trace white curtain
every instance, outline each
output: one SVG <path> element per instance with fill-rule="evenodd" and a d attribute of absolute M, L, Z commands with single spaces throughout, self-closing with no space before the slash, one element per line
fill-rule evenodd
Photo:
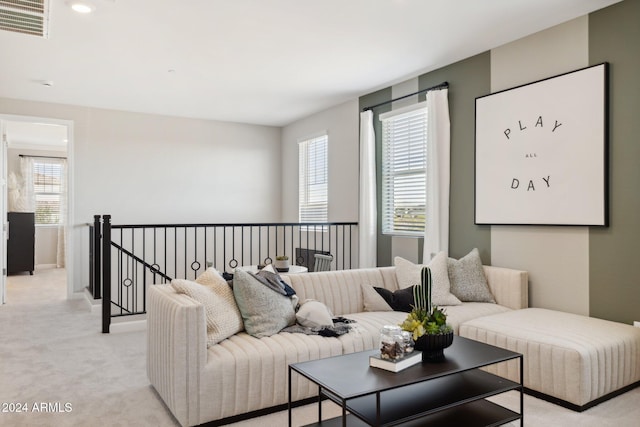
<path fill-rule="evenodd" d="M 427 196 L 426 205 L 426 222 L 424 238 L 423 263 L 427 264 L 440 250 L 448 254 L 449 232 L 449 203 L 450 181 L 450 127 L 448 97 L 448 89 L 430 90 L 427 94 L 427 163 L 426 192 Z"/>
<path fill-rule="evenodd" d="M 25 157 L 20 157 L 20 172 L 22 176 L 22 186 L 20 190 L 20 199 L 18 211 L 25 212 L 35 212 L 35 205 L 34 184 L 33 180 L 34 160 L 33 158 L 24 156 Z"/>
<path fill-rule="evenodd" d="M 359 189 L 359 268 L 377 267 L 377 219 L 376 184 L 375 141 L 375 134 L 373 124 L 373 112 L 369 110 L 361 113 L 360 122 L 360 166 Z"/>

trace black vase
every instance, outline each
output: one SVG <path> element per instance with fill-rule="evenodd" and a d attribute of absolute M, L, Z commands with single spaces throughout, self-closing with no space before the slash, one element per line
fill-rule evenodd
<path fill-rule="evenodd" d="M 415 342 L 415 349 L 421 351 L 422 351 L 422 362 L 440 362 L 444 360 L 444 349 L 448 347 L 452 344 L 454 335 L 452 331 L 448 333 L 433 335 L 424 335 L 418 338 Z"/>

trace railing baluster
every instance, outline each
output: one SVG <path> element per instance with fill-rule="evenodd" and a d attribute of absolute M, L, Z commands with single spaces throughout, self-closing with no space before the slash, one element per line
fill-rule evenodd
<path fill-rule="evenodd" d="M 354 250 L 354 223 L 296 223 L 135 225 L 113 226 L 109 215 L 104 215 L 101 234 L 100 215 L 95 215 L 93 225 L 93 237 L 90 248 L 93 252 L 91 277 L 94 281 L 93 292 L 100 291 L 99 282 L 103 283 L 103 332 L 109 332 L 111 317 L 146 313 L 146 287 L 159 283 L 166 283 L 177 277 L 194 278 L 209 266 L 223 266 L 222 271 L 241 265 L 271 262 L 279 255 L 288 255 L 293 265 L 305 264 L 312 270 L 314 261 L 313 254 L 319 252 L 330 253 L 334 256 L 333 269 L 353 268 Z M 218 253 L 218 232 L 222 228 L 222 259 Z M 120 229 L 116 237 L 120 242 L 112 241 L 112 228 Z M 162 266 L 157 264 L 159 259 L 165 259 Z M 229 227 L 231 242 L 226 239 Z M 100 267 L 100 254 L 104 261 Z M 116 279 L 112 284 L 112 271 Z M 169 261 L 173 254 L 173 266 Z M 213 233 L 213 243 L 209 238 Z M 116 265 L 111 266 L 112 259 Z"/>

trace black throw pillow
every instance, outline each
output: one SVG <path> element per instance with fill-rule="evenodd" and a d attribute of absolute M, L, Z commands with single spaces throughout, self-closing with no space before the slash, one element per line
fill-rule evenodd
<path fill-rule="evenodd" d="M 374 287 L 374 288 L 378 293 L 387 303 L 395 311 L 409 312 L 413 309 L 414 301 L 413 291 L 414 286 L 409 287 L 392 292 L 384 288 Z"/>

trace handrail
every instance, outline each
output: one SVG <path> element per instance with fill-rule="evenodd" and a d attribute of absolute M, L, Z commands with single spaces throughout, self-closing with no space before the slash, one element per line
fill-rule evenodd
<path fill-rule="evenodd" d="M 111 215 L 96 215 L 94 224 L 90 228 L 95 239 L 90 246 L 93 250 L 91 263 L 97 270 L 91 270 L 95 286 L 102 287 L 102 300 L 103 332 L 108 333 L 111 321 L 114 317 L 146 314 L 146 288 L 152 284 L 169 282 L 174 278 L 193 280 L 211 265 L 220 271 L 232 273 L 237 266 L 271 263 L 277 256 L 286 255 L 292 260 L 292 264 L 303 265 L 313 271 L 315 254 L 333 255 L 331 269 L 351 269 L 357 262 L 357 222 L 299 223 L 292 222 L 244 223 L 146 224 L 111 224 Z"/>
<path fill-rule="evenodd" d="M 120 225 L 112 224 L 111 228 L 121 229 L 140 228 L 160 228 L 165 227 L 169 228 L 178 227 L 188 227 L 192 228 L 211 227 L 254 227 L 261 226 L 265 227 L 282 226 L 291 226 L 314 227 L 318 229 L 325 226 L 340 225 L 340 226 L 353 225 L 357 225 L 357 222 L 324 222 L 320 223 L 314 222 L 272 222 L 268 223 L 185 223 L 163 224 L 134 224 Z"/>
<path fill-rule="evenodd" d="M 173 280 L 172 278 L 162 272 L 155 266 L 148 263 L 135 255 L 121 246 L 117 244 L 112 241 L 110 246 L 114 247 L 125 254 L 130 257 L 134 260 L 139 262 L 149 269 L 153 274 L 159 275 L 164 279 L 169 281 Z"/>

